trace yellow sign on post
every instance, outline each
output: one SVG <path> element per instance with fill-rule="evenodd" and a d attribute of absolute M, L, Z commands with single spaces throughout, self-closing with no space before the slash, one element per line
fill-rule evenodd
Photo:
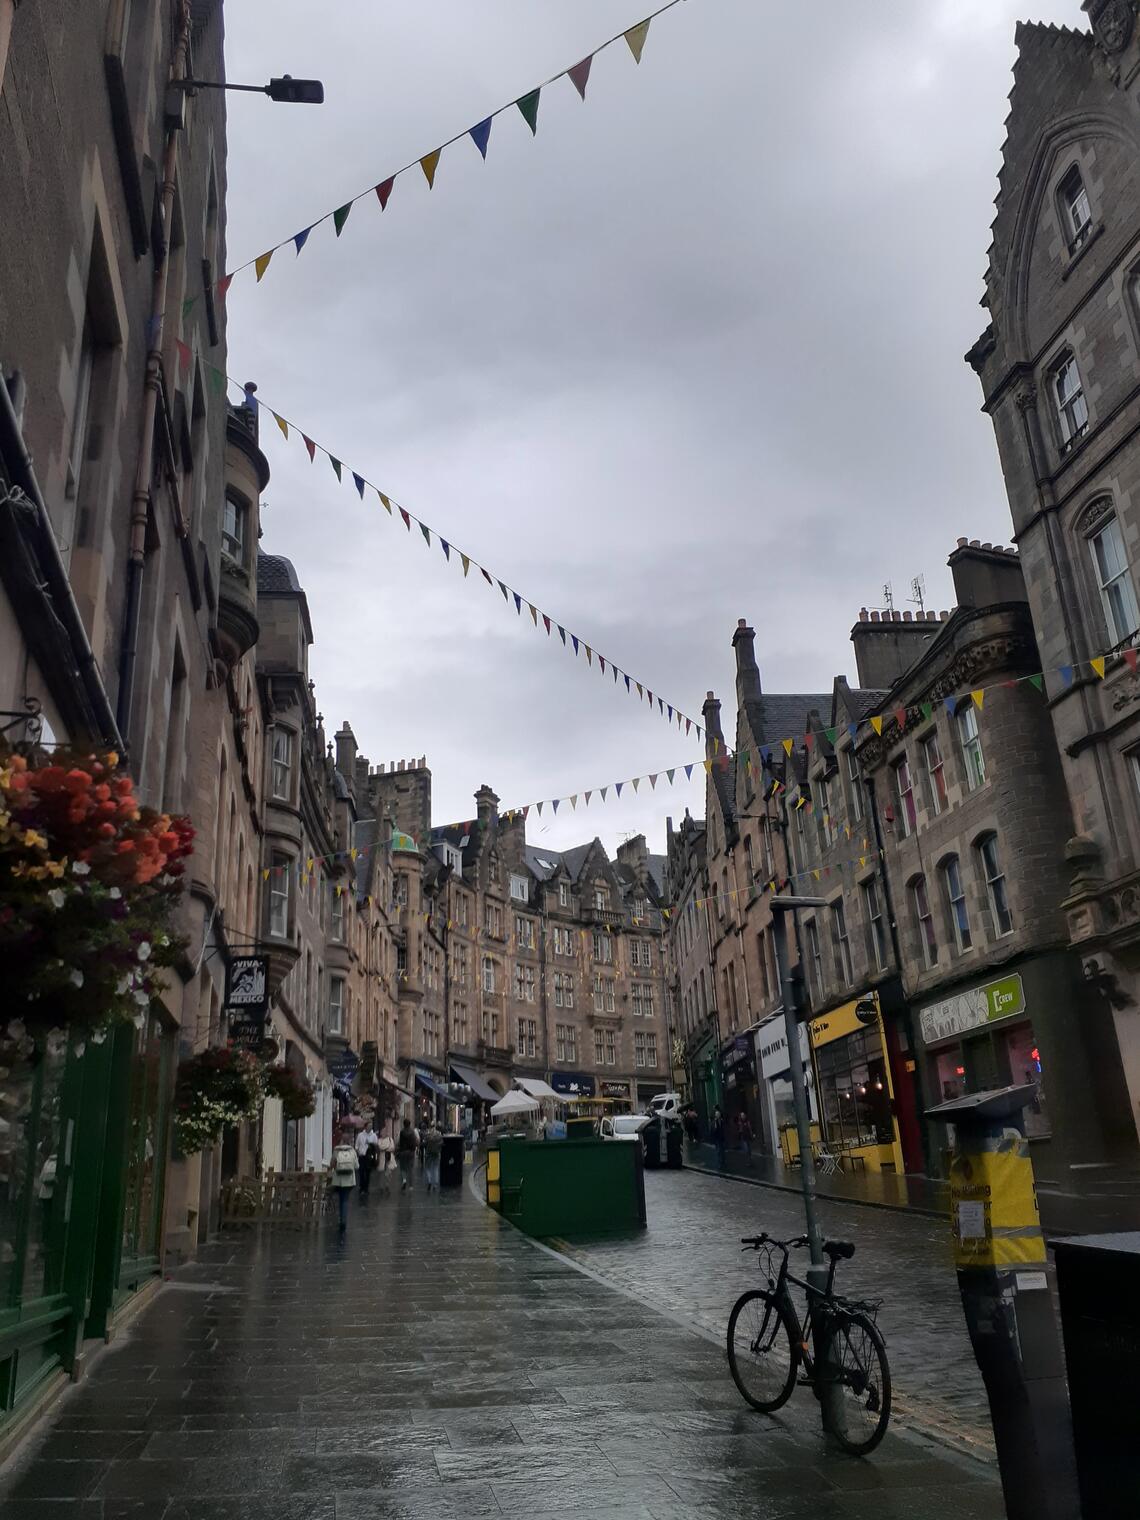
<path fill-rule="evenodd" d="M 950 1167 L 951 1206 L 956 1266 L 997 1267 L 1045 1263 L 1046 1254 L 1027 1140 L 1016 1131 L 1006 1131 L 995 1144 L 995 1148 L 955 1154 Z"/>

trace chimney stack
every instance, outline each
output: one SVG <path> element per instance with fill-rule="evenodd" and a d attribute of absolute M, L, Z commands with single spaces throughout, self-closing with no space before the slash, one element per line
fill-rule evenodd
<path fill-rule="evenodd" d="M 708 691 L 702 710 L 704 721 L 706 757 L 710 759 L 723 752 L 724 746 L 720 715 L 721 705 L 714 692 Z"/>
<path fill-rule="evenodd" d="M 481 827 L 485 829 L 490 827 L 497 817 L 497 807 L 500 799 L 487 784 L 483 784 L 475 794 L 478 821 Z"/>
<path fill-rule="evenodd" d="M 736 657 L 737 671 L 736 681 L 738 708 L 742 708 L 746 701 L 758 699 L 761 695 L 761 679 L 754 651 L 755 632 L 744 619 L 740 617 L 732 641 Z"/>

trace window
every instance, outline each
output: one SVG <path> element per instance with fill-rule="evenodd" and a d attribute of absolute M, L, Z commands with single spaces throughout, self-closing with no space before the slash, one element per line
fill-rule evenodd
<path fill-rule="evenodd" d="M 288 938 L 289 931 L 292 864 L 288 856 L 275 852 L 272 857 L 269 886 L 269 933 L 273 938 Z"/>
<path fill-rule="evenodd" d="M 817 923 L 813 918 L 807 922 L 805 926 L 808 951 L 808 968 L 809 990 L 813 998 L 818 1000 L 822 993 L 823 983 L 822 960 Z"/>
<path fill-rule="evenodd" d="M 850 822 L 855 825 L 863 820 L 863 804 L 862 799 L 863 785 L 857 756 L 853 745 L 844 751 L 846 775 L 846 791 Z"/>
<path fill-rule="evenodd" d="M 553 931 L 554 950 L 556 954 L 572 956 L 574 952 L 573 931 L 569 928 L 563 928 L 556 926 Z"/>
<path fill-rule="evenodd" d="M 646 1056 L 646 1032 L 638 1030 L 634 1034 L 634 1053 L 635 1067 L 643 1068 L 647 1065 Z"/>
<path fill-rule="evenodd" d="M 452 1021 L 453 1025 L 453 1037 L 456 1045 L 464 1047 L 468 1044 L 469 1034 L 468 1010 L 466 1005 L 462 1003 L 456 1003 L 453 1007 Z"/>
<path fill-rule="evenodd" d="M 933 917 L 929 903 L 925 879 L 919 876 L 910 885 L 910 896 L 912 913 L 915 930 L 922 952 L 925 966 L 930 969 L 938 963 L 938 946 Z"/>
<path fill-rule="evenodd" d="M 631 966 L 635 968 L 640 966 L 648 969 L 652 967 L 652 945 L 649 940 L 639 939 L 631 939 L 630 944 L 630 958 Z"/>
<path fill-rule="evenodd" d="M 272 794 L 275 799 L 289 800 L 291 793 L 291 779 L 293 744 L 293 734 L 288 730 L 276 726 L 273 732 L 272 749 Z"/>
<path fill-rule="evenodd" d="M 632 983 L 631 988 L 631 1012 L 634 1017 L 653 1018 L 653 989 L 651 983 Z"/>
<path fill-rule="evenodd" d="M 922 742 L 928 801 L 932 815 L 938 816 L 947 804 L 947 792 L 943 757 L 941 751 L 938 731 L 934 730 Z"/>
<path fill-rule="evenodd" d="M 394 875 L 393 882 L 394 903 L 398 907 L 407 907 L 409 898 L 408 877 L 406 873 L 401 872 Z"/>
<path fill-rule="evenodd" d="M 844 906 L 841 901 L 831 905 L 831 928 L 836 974 L 841 985 L 851 986 L 854 979 L 852 956 Z"/>
<path fill-rule="evenodd" d="M 605 1054 L 605 1048 L 604 1033 L 601 1029 L 594 1030 L 594 1053 L 595 1063 L 600 1066 L 604 1064 Z"/>
<path fill-rule="evenodd" d="M 1001 937 L 1013 932 L 1013 919 L 1009 906 L 1004 872 L 1001 866 L 996 834 L 989 834 L 979 841 L 978 849 L 984 875 L 995 937 Z"/>
<path fill-rule="evenodd" d="M 984 756 L 977 721 L 977 710 L 972 702 L 968 702 L 956 715 L 968 789 L 973 792 L 986 782 Z"/>
<path fill-rule="evenodd" d="M 458 989 L 464 990 L 468 987 L 470 967 L 468 949 L 464 944 L 456 945 L 454 959 L 454 976 L 455 984 Z"/>
<path fill-rule="evenodd" d="M 657 1046 L 657 1037 L 655 1032 L 647 1032 L 645 1037 L 646 1041 L 646 1065 L 650 1067 L 656 1067 L 658 1063 Z"/>
<path fill-rule="evenodd" d="M 533 1003 L 535 999 L 535 968 L 530 965 L 516 964 L 514 972 L 514 995 L 517 1000 Z"/>
<path fill-rule="evenodd" d="M 863 905 L 866 924 L 868 957 L 871 965 L 877 971 L 883 971 L 887 964 L 887 951 L 886 932 L 878 883 L 873 879 L 862 885 Z"/>
<path fill-rule="evenodd" d="M 1118 520 L 1114 516 L 1089 541 L 1109 639 L 1113 646 L 1124 642 L 1137 632 L 1140 622 L 1134 586 L 1128 564 Z"/>
<path fill-rule="evenodd" d="M 510 877 L 510 896 L 514 901 L 528 902 L 528 886 L 526 877 L 512 873 Z"/>
<path fill-rule="evenodd" d="M 486 903 L 484 913 L 484 930 L 487 935 L 497 938 L 502 938 L 502 910 L 497 904 Z"/>
<path fill-rule="evenodd" d="M 517 1054 L 521 1057 L 535 1057 L 536 1050 L 537 1022 L 532 1019 L 519 1019 L 517 1023 L 518 1036 L 517 1045 Z"/>
<path fill-rule="evenodd" d="M 912 781 L 908 759 L 905 755 L 894 765 L 895 773 L 896 789 L 899 802 L 899 815 L 902 837 L 909 837 L 916 829 L 916 812 Z"/>
<path fill-rule="evenodd" d="M 771 981 L 769 970 L 766 931 L 760 930 L 757 935 L 757 951 L 763 998 L 765 1002 L 771 999 Z"/>
<path fill-rule="evenodd" d="M 648 918 L 649 910 L 649 906 L 648 899 L 642 895 L 634 899 L 633 908 L 633 913 L 635 920 L 644 920 Z"/>
<path fill-rule="evenodd" d="M 572 1025 L 558 1024 L 556 1028 L 556 1038 L 557 1060 L 561 1062 L 568 1062 L 572 1063 L 577 1060 L 576 1037 L 576 1028 Z"/>
<path fill-rule="evenodd" d="M 342 886 L 330 884 L 331 900 L 331 936 L 334 942 L 343 943 L 344 939 L 345 919 L 345 906 Z"/>
<path fill-rule="evenodd" d="M 607 933 L 601 930 L 594 930 L 593 935 L 593 958 L 600 963 L 613 964 L 613 944 L 612 937 Z"/>
<path fill-rule="evenodd" d="M 456 913 L 457 921 L 460 927 L 465 928 L 468 926 L 469 918 L 468 919 L 469 907 L 468 898 L 466 893 L 461 892 L 456 894 Z"/>
<path fill-rule="evenodd" d="M 489 863 L 489 881 L 491 885 L 498 885 L 499 881 L 499 862 L 497 856 L 491 855 Z"/>
<path fill-rule="evenodd" d="M 1054 371 L 1052 382 L 1063 451 L 1068 449 L 1086 430 L 1088 421 L 1088 411 L 1075 358 L 1069 354 Z"/>
<path fill-rule="evenodd" d="M 240 567 L 244 562 L 247 513 L 247 505 L 244 500 L 230 490 L 226 495 L 223 513 L 222 536 L 222 556 Z"/>
<path fill-rule="evenodd" d="M 494 995 L 496 990 L 495 963 L 490 957 L 483 957 L 483 994 Z"/>
<path fill-rule="evenodd" d="M 405 945 L 401 944 L 397 946 L 396 955 L 396 960 L 397 972 L 402 975 L 406 973 L 407 965 L 407 950 Z"/>
<path fill-rule="evenodd" d="M 971 948 L 972 942 L 967 906 L 961 880 L 958 857 L 952 856 L 943 863 L 941 870 L 953 935 L 959 954 Z"/>
<path fill-rule="evenodd" d="M 595 1014 L 613 1013 L 615 1009 L 614 981 L 596 974 L 593 981 L 593 1000 Z"/>
<path fill-rule="evenodd" d="M 328 1034 L 333 1035 L 343 1035 L 345 1031 L 345 979 L 340 976 L 331 976 L 329 987 L 329 1001 Z"/>
<path fill-rule="evenodd" d="M 574 1008 L 574 982 L 571 974 L 556 972 L 554 976 L 554 1002 L 556 1007 L 570 1009 Z"/>
<path fill-rule="evenodd" d="M 535 944 L 534 927 L 534 920 L 516 914 L 515 926 L 517 942 L 521 948 L 533 949 Z"/>
<path fill-rule="evenodd" d="M 605 1059 L 607 1065 L 612 1066 L 616 1064 L 616 1032 L 612 1029 L 605 1030 Z"/>
<path fill-rule="evenodd" d="M 1092 227 L 1092 216 L 1087 194 L 1079 168 L 1075 164 L 1061 180 L 1058 191 L 1066 235 L 1071 252 L 1084 243 Z"/>
<path fill-rule="evenodd" d="M 597 911 L 603 911 L 607 909 L 609 904 L 609 896 L 608 889 L 601 887 L 597 887 L 594 891 L 594 906 Z"/>
<path fill-rule="evenodd" d="M 570 903 L 570 888 L 567 882 L 563 881 L 559 883 L 559 906 L 563 908 L 569 907 Z"/>
<path fill-rule="evenodd" d="M 482 1037 L 484 1042 L 494 1047 L 498 1047 L 499 1033 L 499 1017 L 497 1012 L 484 1010 L 481 1021 Z"/>

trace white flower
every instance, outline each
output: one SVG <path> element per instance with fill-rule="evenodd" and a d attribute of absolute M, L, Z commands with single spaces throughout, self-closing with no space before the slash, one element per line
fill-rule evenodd
<path fill-rule="evenodd" d="M 148 960 L 151 954 L 151 947 L 150 943 L 144 941 L 139 945 L 137 954 L 140 961 L 144 961 Z"/>
<path fill-rule="evenodd" d="M 108 895 L 111 900 L 119 900 L 122 894 L 119 888 L 113 886 L 108 890 Z"/>
<path fill-rule="evenodd" d="M 84 982 L 84 975 L 79 969 L 73 968 L 68 975 L 68 981 L 77 988 L 83 987 Z"/>
<path fill-rule="evenodd" d="M 85 876 L 90 874 L 90 866 L 88 862 L 77 860 L 72 864 L 72 871 L 75 876 Z"/>
<path fill-rule="evenodd" d="M 135 991 L 134 996 L 135 1001 L 141 1008 L 145 1008 L 149 1007 L 150 999 L 148 994 L 144 991 Z"/>
<path fill-rule="evenodd" d="M 66 900 L 65 893 L 59 888 L 54 888 L 48 892 L 47 896 L 50 903 L 57 909 L 61 909 L 64 905 Z"/>
<path fill-rule="evenodd" d="M 117 993 L 124 996 L 131 988 L 133 984 L 133 973 L 127 972 L 121 976 L 117 985 Z"/>

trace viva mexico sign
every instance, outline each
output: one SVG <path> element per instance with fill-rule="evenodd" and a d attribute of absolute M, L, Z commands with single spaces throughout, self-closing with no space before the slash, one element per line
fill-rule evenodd
<path fill-rule="evenodd" d="M 920 1024 L 924 1043 L 931 1044 L 966 1033 L 990 1023 L 1023 1013 L 1025 1008 L 1023 985 L 1019 974 L 1014 974 L 928 1005 L 920 1011 Z"/>

